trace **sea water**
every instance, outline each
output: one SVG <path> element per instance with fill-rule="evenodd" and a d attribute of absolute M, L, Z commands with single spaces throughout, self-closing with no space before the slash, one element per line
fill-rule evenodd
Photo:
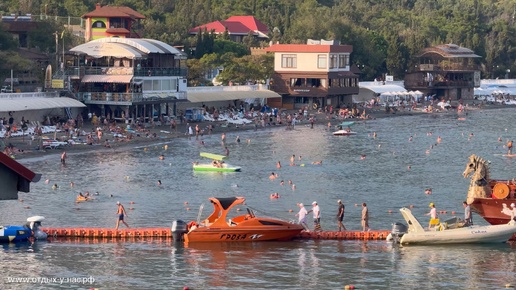
<path fill-rule="evenodd" d="M 22 201 L 4 201 L 0 203 L 0 219 L 4 225 L 23 224 L 28 216 L 45 215 L 44 227 L 115 227 L 117 200 L 123 203 L 128 213 L 126 220 L 131 227 L 169 227 L 174 219 L 196 220 L 200 204 L 205 204 L 203 215 L 210 213 L 209 197 L 245 196 L 247 204 L 267 215 L 295 221 L 296 204 L 302 202 L 309 209 L 312 201 L 318 201 L 324 230 L 336 230 L 337 199 L 341 199 L 346 206 L 344 223 L 348 230 L 360 230 L 361 203 L 368 203 L 371 229 L 390 229 L 393 222 L 402 221 L 398 208 L 412 206 L 413 214 L 425 225 L 428 221 L 428 203 L 434 202 L 444 218 L 463 214 L 462 202 L 466 197 L 469 180 L 462 177 L 469 155 L 476 154 L 491 161 L 491 177 L 500 179 L 516 177 L 516 159 L 503 157 L 505 141 L 516 137 L 516 128 L 506 121 L 515 118 L 515 109 L 472 111 L 461 121 L 455 113 L 406 116 L 358 122 L 354 125 L 355 136 L 332 136 L 322 120 L 314 129 L 299 123 L 293 131 L 278 127 L 227 134 L 227 145 L 230 151 L 229 163 L 243 167 L 240 173 L 192 172 L 192 161 L 200 161 L 199 152 L 224 153 L 217 130 L 210 136 L 203 136 L 204 145 L 195 139 L 179 138 L 167 143 L 150 144 L 124 150 L 99 152 L 91 151 L 69 154 L 65 167 L 60 164 L 59 153 L 20 161 L 34 171 L 43 174 L 42 181 L 31 184 L 31 192 L 19 194 Z M 252 243 L 183 245 L 161 240 L 102 242 L 91 240 L 52 240 L 54 241 L 4 245 L 0 255 L 3 272 L 0 289 L 91 289 L 181 289 L 185 286 L 195 289 L 343 289 L 347 284 L 362 289 L 411 289 L 423 286 L 455 289 L 502 288 L 507 284 L 516 285 L 516 252 L 513 244 L 416 247 L 398 247 L 384 241 L 304 241 Z M 99 192 L 94 201 L 75 204 L 77 193 Z M 478 215 L 473 216 L 475 224 L 486 224 Z M 289 166 L 289 158 L 296 154 L 296 166 Z M 277 191 L 281 198 L 271 200 L 268 195 Z M 268 179 L 272 172 L 280 175 L 274 180 Z M 50 188 L 55 182 L 60 186 L 56 191 Z M 427 187 L 432 189 L 432 195 L 424 194 Z M 234 142 L 238 133 L 242 142 Z M 323 165 L 311 165 L 321 159 Z M 275 167 L 278 161 L 282 164 L 281 170 Z"/>

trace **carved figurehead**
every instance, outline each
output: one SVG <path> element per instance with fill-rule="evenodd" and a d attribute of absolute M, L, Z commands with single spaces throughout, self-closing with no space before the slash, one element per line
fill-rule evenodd
<path fill-rule="evenodd" d="M 486 198 L 491 197 L 491 189 L 489 185 L 490 178 L 489 173 L 488 161 L 485 160 L 473 154 L 469 157 L 469 161 L 463 173 L 464 178 L 468 178 L 471 174 L 471 180 L 467 198 L 467 203 L 470 204 L 474 201 L 474 198 Z"/>

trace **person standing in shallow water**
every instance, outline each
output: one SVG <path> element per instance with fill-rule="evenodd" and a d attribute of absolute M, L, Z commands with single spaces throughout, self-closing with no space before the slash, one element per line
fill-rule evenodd
<path fill-rule="evenodd" d="M 66 159 L 67 156 L 66 151 L 62 151 L 64 152 L 61 154 L 61 164 L 65 165 Z"/>

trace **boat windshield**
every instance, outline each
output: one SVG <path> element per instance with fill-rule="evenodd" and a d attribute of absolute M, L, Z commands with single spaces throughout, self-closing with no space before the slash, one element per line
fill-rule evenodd
<path fill-rule="evenodd" d="M 197 224 L 200 224 L 201 220 L 202 213 L 204 208 L 204 203 L 202 203 L 199 209 L 198 215 L 197 218 Z"/>

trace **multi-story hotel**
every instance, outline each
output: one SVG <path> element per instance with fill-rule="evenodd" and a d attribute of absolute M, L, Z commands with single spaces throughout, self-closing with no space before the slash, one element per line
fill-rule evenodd
<path fill-rule="evenodd" d="M 352 95 L 359 92 L 358 76 L 350 71 L 350 56 L 353 49 L 351 45 L 341 45 L 335 41 L 320 41 L 308 40 L 307 44 L 274 44 L 264 50 L 274 53 L 274 73 L 271 79 L 270 89 L 283 96 L 279 99 L 269 100 L 268 104 L 273 107 L 280 107 L 290 109 L 295 109 L 307 106 L 314 108 L 329 105 L 336 107 L 352 105 Z"/>

